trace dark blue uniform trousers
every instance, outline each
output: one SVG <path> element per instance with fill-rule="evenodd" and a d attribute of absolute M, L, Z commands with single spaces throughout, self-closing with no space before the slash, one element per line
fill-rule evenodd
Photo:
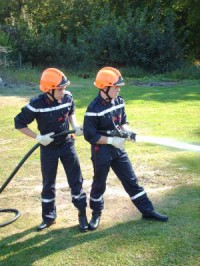
<path fill-rule="evenodd" d="M 56 191 L 55 187 L 57 170 L 58 166 L 59 158 L 63 166 L 67 177 L 67 179 L 71 192 L 72 202 L 77 209 L 82 210 L 86 208 L 86 194 L 83 192 L 82 187 L 83 180 L 79 162 L 77 154 L 74 145 L 74 139 L 68 139 L 65 143 L 56 146 L 52 145 L 44 146 L 41 145 L 40 154 L 41 152 L 41 168 L 43 180 L 43 187 L 41 195 L 42 197 L 42 217 L 45 222 L 47 222 L 53 219 L 56 219 L 56 206 L 55 201 L 56 195 Z"/>
<path fill-rule="evenodd" d="M 94 175 L 93 179 L 92 188 L 90 194 L 90 207 L 93 211 L 97 212 L 101 212 L 104 207 L 104 200 L 103 195 L 106 189 L 106 182 L 110 166 L 114 172 L 117 176 L 121 182 L 125 190 L 130 197 L 133 203 L 138 209 L 142 213 L 150 211 L 154 209 L 152 204 L 147 195 L 142 187 L 138 185 L 138 181 L 126 152 L 122 150 L 116 148 L 111 145 L 92 145 L 92 159 L 94 171 Z"/>

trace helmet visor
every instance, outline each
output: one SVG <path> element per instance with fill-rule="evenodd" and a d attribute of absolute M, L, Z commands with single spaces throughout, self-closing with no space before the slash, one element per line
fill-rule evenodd
<path fill-rule="evenodd" d="M 121 86 L 125 85 L 123 78 L 120 76 L 117 82 L 114 83 L 113 86 Z"/>
<path fill-rule="evenodd" d="M 70 81 L 65 77 L 63 75 L 61 82 L 55 87 L 59 88 L 61 87 L 65 87 L 69 85 L 70 85 Z"/>

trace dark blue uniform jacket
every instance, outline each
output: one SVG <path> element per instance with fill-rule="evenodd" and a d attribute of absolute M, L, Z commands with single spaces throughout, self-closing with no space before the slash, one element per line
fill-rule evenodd
<path fill-rule="evenodd" d="M 126 116 L 123 97 L 119 96 L 115 99 L 114 99 L 110 102 L 105 101 L 99 94 L 91 103 L 88 107 L 84 118 L 84 136 L 87 141 L 92 144 L 94 144 L 100 139 L 101 135 L 103 135 L 107 136 L 107 134 L 103 133 L 98 132 L 100 131 L 104 131 L 113 130 L 117 127 L 115 126 L 120 126 L 124 124 L 126 124 Z"/>
<path fill-rule="evenodd" d="M 69 130 L 69 122 L 68 117 L 73 114 L 75 110 L 73 98 L 70 92 L 66 91 L 61 104 L 56 101 L 52 102 L 48 97 L 47 94 L 41 94 L 34 98 L 30 100 L 30 103 L 23 107 L 20 113 L 16 116 L 14 120 L 16 129 L 20 129 L 26 127 L 35 120 L 37 121 L 38 129 L 41 135 L 44 135 L 54 131 L 56 134 L 65 130 Z M 55 142 L 60 142 L 66 137 L 60 137 L 56 138 Z"/>

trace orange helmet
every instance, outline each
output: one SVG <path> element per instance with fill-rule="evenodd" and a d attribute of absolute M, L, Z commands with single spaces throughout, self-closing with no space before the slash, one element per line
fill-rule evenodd
<path fill-rule="evenodd" d="M 96 79 L 94 83 L 95 86 L 100 89 L 103 89 L 110 86 L 121 86 L 125 85 L 122 77 L 120 71 L 112 67 L 105 67 L 101 69 L 100 69 L 98 73 L 97 74 Z"/>
<path fill-rule="evenodd" d="M 58 89 L 63 87 L 71 85 L 70 84 L 70 82 L 64 74 L 59 70 L 55 68 L 47 68 L 47 69 L 43 71 L 40 81 L 40 90 L 44 92 L 47 92 L 51 90 Z"/>

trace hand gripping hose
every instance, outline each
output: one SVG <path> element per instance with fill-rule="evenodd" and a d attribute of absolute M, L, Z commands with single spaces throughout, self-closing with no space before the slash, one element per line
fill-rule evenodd
<path fill-rule="evenodd" d="M 40 143 L 37 143 L 29 150 L 16 167 L 7 179 L 0 189 L 0 195 L 6 187 L 18 171 L 24 163 L 29 157 L 40 145 Z M 17 209 L 11 209 L 13 208 L 5 209 L 1 209 L 0 207 L 0 213 L 3 212 L 10 212 L 15 214 L 15 216 L 11 219 L 10 220 L 0 224 L 0 227 L 3 227 L 10 224 L 15 221 L 19 218 L 21 214 L 20 213 Z M 51 137 L 56 137 L 71 134 L 75 133 L 75 130 L 70 130 L 68 131 L 63 131 L 57 134 L 52 135 Z"/>

